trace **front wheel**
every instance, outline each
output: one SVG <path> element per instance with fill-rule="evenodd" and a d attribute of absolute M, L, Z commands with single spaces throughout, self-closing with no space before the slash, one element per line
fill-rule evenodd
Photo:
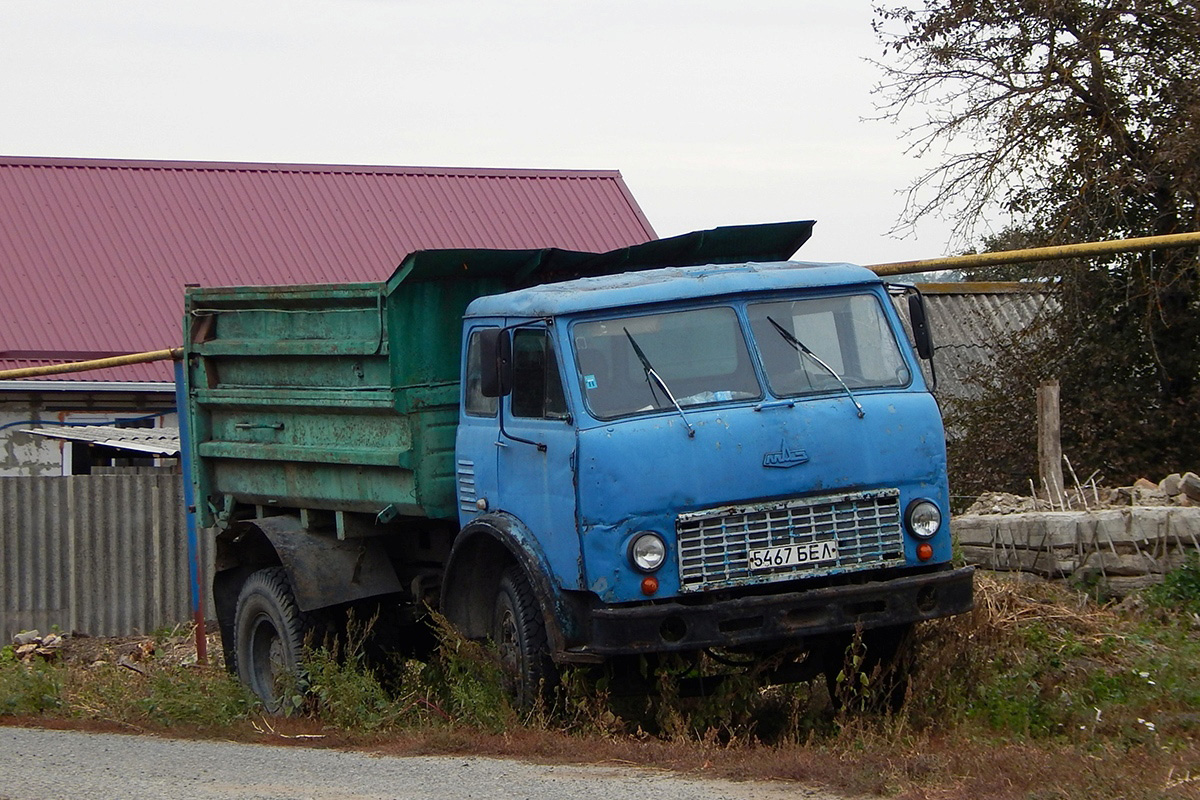
<path fill-rule="evenodd" d="M 244 583 L 238 598 L 234 625 L 236 670 L 240 680 L 258 697 L 269 712 L 278 713 L 283 705 L 282 691 L 290 677 L 297 673 L 301 660 L 305 627 L 283 567 L 274 567 L 255 571 Z"/>
<path fill-rule="evenodd" d="M 497 649 L 508 689 L 520 708 L 529 708 L 540 697 L 552 690 L 558 675 L 549 654 L 545 625 L 539 605 L 521 569 L 513 565 L 503 573 L 499 582 L 495 599 L 491 631 L 491 637 Z"/>

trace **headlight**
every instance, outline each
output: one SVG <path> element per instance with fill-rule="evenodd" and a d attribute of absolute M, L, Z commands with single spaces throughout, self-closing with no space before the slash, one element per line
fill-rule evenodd
<path fill-rule="evenodd" d="M 638 570 L 645 572 L 653 572 L 662 566 L 666 558 L 666 546 L 663 540 L 658 534 L 650 532 L 644 532 L 636 535 L 631 542 L 628 555 L 631 562 Z"/>
<path fill-rule="evenodd" d="M 940 510 L 932 501 L 918 499 L 909 504 L 905 516 L 907 528 L 914 537 L 921 539 L 928 539 L 935 535 L 940 528 L 942 517 Z"/>

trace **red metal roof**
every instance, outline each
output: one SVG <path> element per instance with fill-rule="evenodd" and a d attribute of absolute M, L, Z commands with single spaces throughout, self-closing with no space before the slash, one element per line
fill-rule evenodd
<path fill-rule="evenodd" d="M 408 252 L 435 248 L 560 248 L 600 252 L 652 240 L 655 233 L 617 171 L 570 171 L 64 159 L 0 157 L 0 369 L 168 348 L 180 344 L 183 285 L 279 284 L 385 280 Z M 172 380 L 170 363 L 49 377 L 55 380 Z"/>

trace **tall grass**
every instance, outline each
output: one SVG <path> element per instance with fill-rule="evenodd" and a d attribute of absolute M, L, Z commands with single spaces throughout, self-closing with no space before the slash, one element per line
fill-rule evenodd
<path fill-rule="evenodd" d="M 373 621 L 350 622 L 342 639 L 309 644 L 304 666 L 287 692 L 286 711 L 298 726 L 351 741 L 381 742 L 403 736 L 425 741 L 424 749 L 480 749 L 489 741 L 503 753 L 525 740 L 528 752 L 575 752 L 573 759 L 649 760 L 691 770 L 715 766 L 731 777 L 773 777 L 823 782 L 850 791 L 924 796 L 952 785 L 979 797 L 1184 797 L 1200 783 L 1200 699 L 1200 621 L 1191 610 L 1200 594 L 1200 568 L 1194 561 L 1138 602 L 1107 606 L 1065 586 L 1015 581 L 983 572 L 977 576 L 977 607 L 972 613 L 919 625 L 898 660 L 907 666 L 907 692 L 898 711 L 891 706 L 886 676 L 865 657 L 860 639 L 851 642 L 832 698 L 824 681 L 770 686 L 761 668 L 731 669 L 724 658 L 629 660 L 604 668 L 565 669 L 558 690 L 532 709 L 516 709 L 504 693 L 499 660 L 489 647 L 463 639 L 443 620 L 435 620 L 439 647 L 428 660 L 367 658 Z M 220 668 L 183 666 L 150 658 L 134 669 L 116 664 L 23 664 L 8 649 L 0 650 L 0 715 L 105 722 L 132 728 L 205 731 L 227 736 L 261 721 L 262 708 Z"/>

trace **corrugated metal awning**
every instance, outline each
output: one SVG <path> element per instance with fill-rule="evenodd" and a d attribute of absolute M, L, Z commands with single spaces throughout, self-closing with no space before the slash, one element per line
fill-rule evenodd
<path fill-rule="evenodd" d="M 1006 282 L 965 282 L 961 283 L 917 283 L 924 295 L 936 352 L 938 387 L 935 393 L 940 397 L 965 399 L 979 392 L 976 382 L 978 371 L 993 368 L 1006 354 L 1015 341 L 1023 336 L 1046 335 L 1046 325 L 1060 309 L 1059 301 L 1052 288 L 1042 284 Z M 898 304 L 897 309 L 907 326 L 907 308 Z"/>
<path fill-rule="evenodd" d="M 178 428 L 125 428 L 113 426 L 65 426 L 61 427 L 24 429 L 22 432 L 49 438 L 86 443 L 119 449 L 164 456 L 178 456 L 180 452 L 180 437 Z"/>

